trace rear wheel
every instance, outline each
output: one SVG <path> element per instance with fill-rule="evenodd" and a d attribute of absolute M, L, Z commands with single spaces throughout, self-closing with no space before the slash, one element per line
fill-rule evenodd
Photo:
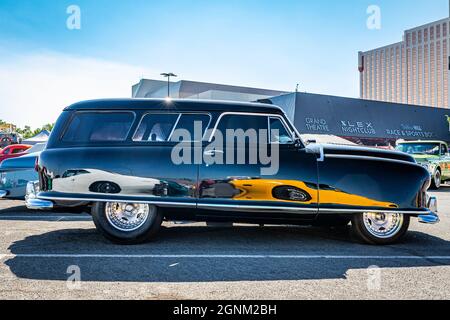
<path fill-rule="evenodd" d="M 122 244 L 138 244 L 146 242 L 150 240 L 156 235 L 160 228 L 163 218 L 161 212 L 157 207 L 146 204 L 128 203 L 110 203 L 96 203 L 92 209 L 92 214 L 94 222 L 99 232 L 103 234 L 106 238 L 115 243 Z"/>
<path fill-rule="evenodd" d="M 352 228 L 356 236 L 365 243 L 377 245 L 387 245 L 396 243 L 405 235 L 408 230 L 410 222 L 410 217 L 402 214 L 394 213 L 372 213 L 368 212 L 354 215 L 352 219 Z"/>

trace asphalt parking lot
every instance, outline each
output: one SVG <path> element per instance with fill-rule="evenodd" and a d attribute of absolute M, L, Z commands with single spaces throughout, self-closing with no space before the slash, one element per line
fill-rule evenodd
<path fill-rule="evenodd" d="M 441 223 L 433 226 L 419 224 L 414 219 L 410 232 L 403 243 L 386 247 L 374 247 L 355 243 L 348 229 L 327 230 L 323 228 L 236 226 L 232 228 L 211 228 L 203 224 L 165 225 L 157 241 L 137 246 L 117 246 L 106 241 L 97 233 L 89 216 L 68 214 L 61 212 L 34 212 L 25 210 L 20 201 L 0 201 L 0 299 L 220 299 L 450 299 L 450 187 L 441 191 L 434 193 L 438 197 Z M 82 281 L 67 281 L 78 278 Z"/>

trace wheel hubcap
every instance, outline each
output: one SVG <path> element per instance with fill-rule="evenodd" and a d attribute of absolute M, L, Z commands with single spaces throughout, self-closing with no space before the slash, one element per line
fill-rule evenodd
<path fill-rule="evenodd" d="M 363 220 L 364 218 L 364 225 L 369 232 L 376 237 L 381 238 L 389 238 L 397 234 L 400 230 L 403 224 L 403 214 L 391 213 L 364 213 Z"/>
<path fill-rule="evenodd" d="M 148 219 L 150 215 L 150 206 L 146 204 L 141 204 L 111 203 L 107 203 L 105 209 L 107 219 L 111 226 L 112 226 L 118 230 L 125 232 L 130 232 L 134 231 L 138 229 L 144 225 Z"/>
<path fill-rule="evenodd" d="M 436 187 L 440 187 L 441 183 L 441 177 L 439 171 L 438 171 L 435 176 L 435 183 Z"/>

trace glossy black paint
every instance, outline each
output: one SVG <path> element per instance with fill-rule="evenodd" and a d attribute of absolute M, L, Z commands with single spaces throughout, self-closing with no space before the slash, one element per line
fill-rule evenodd
<path fill-rule="evenodd" d="M 399 211 L 416 215 L 420 212 L 426 212 L 425 193 L 430 177 L 425 169 L 417 165 L 409 155 L 379 150 L 325 146 L 322 151 L 325 159 L 321 159 L 320 146 L 314 150 L 299 142 L 280 146 L 280 169 L 275 176 L 264 176 L 260 174 L 261 165 L 207 165 L 203 164 L 175 165 L 171 160 L 170 155 L 175 143 L 159 143 L 135 142 L 132 138 L 141 118 L 148 112 L 203 112 L 211 115 L 210 129 L 214 127 L 222 112 L 253 113 L 280 115 L 288 122 L 280 108 L 271 105 L 240 103 L 230 103 L 178 100 L 171 101 L 146 99 L 124 99 L 120 100 L 103 100 L 82 102 L 66 108 L 58 120 L 49 140 L 47 147 L 39 159 L 41 190 L 39 198 L 55 201 L 82 201 L 93 202 L 102 201 L 141 202 L 154 204 L 164 209 L 166 218 L 170 219 L 276 223 L 302 223 L 315 220 L 320 213 L 340 215 L 370 210 Z M 135 115 L 135 120 L 125 141 L 119 142 L 84 143 L 64 142 L 61 138 L 74 112 L 90 110 L 105 112 L 112 111 L 132 111 Z M 202 153 L 206 150 L 208 143 L 207 138 L 194 149 Z"/>

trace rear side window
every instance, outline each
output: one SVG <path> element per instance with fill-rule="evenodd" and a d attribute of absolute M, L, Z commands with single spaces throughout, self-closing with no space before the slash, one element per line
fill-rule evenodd
<path fill-rule="evenodd" d="M 133 138 L 134 141 L 139 142 L 163 142 L 172 141 L 171 138 L 176 129 L 177 130 L 183 129 L 189 132 L 192 141 L 198 140 L 202 140 L 204 133 L 208 126 L 210 120 L 210 116 L 206 114 L 201 114 L 159 113 L 152 113 L 144 116 Z M 200 128 L 199 132 L 195 132 L 195 124 Z M 195 137 L 196 133 L 199 133 L 199 137 Z"/>
<path fill-rule="evenodd" d="M 134 121 L 134 114 L 130 112 L 78 112 L 73 117 L 62 139 L 64 142 L 109 142 L 122 141 L 126 140 L 128 134 Z"/>
<path fill-rule="evenodd" d="M 15 154 L 22 153 L 28 149 L 24 148 L 15 148 L 14 150 L 13 148 L 12 154 Z"/>
<path fill-rule="evenodd" d="M 177 122 L 180 115 L 178 114 L 149 114 L 145 115 L 140 124 L 133 138 L 134 141 L 141 142 L 162 142 L 167 141 L 171 134 Z"/>

